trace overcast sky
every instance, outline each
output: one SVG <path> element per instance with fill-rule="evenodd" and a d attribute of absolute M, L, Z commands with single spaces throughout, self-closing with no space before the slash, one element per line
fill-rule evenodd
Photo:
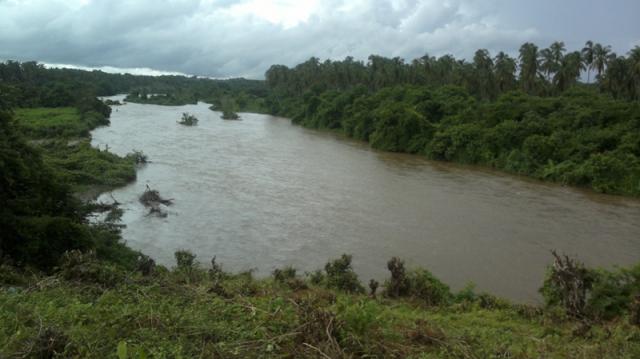
<path fill-rule="evenodd" d="M 321 0 L 217 0 L 183 1 L 141 0 L 131 1 L 97 0 L 0 0 L 0 59 L 35 60 L 47 63 L 103 68 L 112 71 L 122 67 L 136 73 L 148 73 L 152 68 L 156 74 L 163 71 L 215 77 L 236 77 L 263 78 L 264 71 L 272 64 L 294 65 L 311 57 L 341 59 L 349 55 L 364 61 L 371 54 L 410 59 L 428 54 L 439 56 L 448 53 L 469 59 L 477 48 L 487 48 L 493 53 L 501 49 L 514 54 L 522 43 L 531 41 L 545 47 L 555 40 L 564 40 L 569 49 L 579 49 L 588 40 L 609 44 L 619 53 L 625 53 L 635 45 L 640 45 L 640 0 Z"/>

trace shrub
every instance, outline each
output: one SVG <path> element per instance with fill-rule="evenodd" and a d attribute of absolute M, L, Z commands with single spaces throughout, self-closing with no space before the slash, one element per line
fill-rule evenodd
<path fill-rule="evenodd" d="M 50 358 L 71 357 L 72 345 L 69 337 L 62 331 L 53 327 L 45 327 L 38 331 L 38 334 L 28 342 L 27 349 L 22 357 L 37 358 Z"/>
<path fill-rule="evenodd" d="M 547 306 L 561 306 L 570 316 L 600 320 L 612 319 L 619 316 L 628 311 L 633 311 L 634 294 L 640 293 L 640 265 L 630 269 L 618 269 L 610 271 L 600 269 L 596 270 L 585 268 L 583 264 L 566 256 L 559 256 L 554 251 L 555 261 L 553 266 L 549 268 L 543 286 L 540 290 Z"/>
<path fill-rule="evenodd" d="M 21 285 L 26 284 L 26 278 L 22 275 L 18 269 L 7 263 L 2 263 L 0 260 L 0 285 Z"/>
<path fill-rule="evenodd" d="M 640 294 L 638 294 L 634 296 L 634 297 L 630 307 L 630 323 L 637 326 L 640 326 Z"/>
<path fill-rule="evenodd" d="M 112 264 L 99 261 L 93 251 L 83 252 L 79 250 L 72 250 L 64 253 L 57 271 L 64 280 L 75 281 L 90 284 L 97 284 L 103 287 L 108 288 L 113 287 L 120 283 L 124 280 L 125 275 L 119 268 Z"/>
<path fill-rule="evenodd" d="M 389 281 L 385 284 L 385 295 L 393 298 L 407 295 L 409 290 L 409 283 L 403 261 L 396 257 L 393 257 L 388 261 L 387 266 L 388 270 L 391 272 L 391 277 Z"/>
<path fill-rule="evenodd" d="M 144 255 L 145 254 L 141 254 L 138 256 L 137 263 L 137 270 L 145 276 L 148 276 L 154 273 L 156 266 L 156 264 L 154 260 L 148 256 Z"/>
<path fill-rule="evenodd" d="M 182 125 L 188 126 L 192 126 L 197 125 L 198 121 L 198 120 L 195 116 L 188 113 L 183 113 L 182 116 L 181 120 L 178 123 Z"/>
<path fill-rule="evenodd" d="M 283 283 L 290 279 L 292 279 L 296 277 L 296 269 L 290 266 L 288 266 L 281 269 L 275 269 L 273 272 L 274 279 L 279 282 Z"/>
<path fill-rule="evenodd" d="M 442 305 L 447 303 L 452 297 L 449 286 L 439 280 L 428 271 L 423 269 L 419 269 L 410 273 L 409 278 L 409 294 L 413 297 L 423 300 L 429 305 Z"/>
<path fill-rule="evenodd" d="M 327 263 L 325 266 L 326 278 L 326 283 L 327 287 L 354 293 L 364 293 L 364 288 L 360 283 L 356 274 L 353 270 L 351 265 L 352 257 L 351 255 L 343 254 L 340 258 Z"/>
<path fill-rule="evenodd" d="M 468 283 L 465 287 L 455 294 L 455 301 L 458 302 L 475 302 L 478 297 L 478 296 L 475 292 L 475 284 L 473 283 Z"/>
<path fill-rule="evenodd" d="M 127 158 L 131 160 L 136 164 L 144 164 L 148 163 L 148 157 L 143 151 L 133 150 L 132 152 L 127 154 L 126 157 Z"/>
<path fill-rule="evenodd" d="M 199 267 L 199 263 L 195 261 L 196 255 L 187 250 L 177 250 L 174 254 L 176 261 L 176 266 L 173 270 L 173 277 L 177 282 L 189 284 L 198 283 L 207 278 L 207 272 Z"/>
<path fill-rule="evenodd" d="M 306 283 L 301 279 L 296 277 L 296 269 L 290 266 L 288 266 L 281 269 L 275 269 L 273 273 L 274 279 L 278 282 L 287 285 L 289 288 L 294 290 L 307 289 Z"/>
<path fill-rule="evenodd" d="M 447 303 L 453 296 L 448 286 L 439 280 L 428 271 L 423 269 L 418 269 L 407 273 L 404 266 L 404 262 L 397 257 L 393 257 L 386 265 L 391 273 L 391 278 L 385 282 L 385 295 L 392 298 L 399 297 L 411 297 L 423 300 L 429 305 L 441 305 Z"/>
<path fill-rule="evenodd" d="M 370 291 L 369 294 L 371 297 L 375 297 L 377 290 L 377 289 L 379 286 L 379 282 L 374 279 L 371 279 L 369 283 L 369 287 Z"/>
<path fill-rule="evenodd" d="M 181 270 L 192 270 L 195 262 L 196 255 L 191 252 L 187 250 L 179 250 L 174 253 L 175 260 L 176 258 L 177 268 Z"/>
<path fill-rule="evenodd" d="M 18 227 L 18 233 L 17 238 L 22 239 L 22 244 L 8 251 L 16 261 L 23 261 L 26 263 L 33 263 L 42 268 L 53 268 L 57 263 L 58 259 L 62 256 L 65 251 L 74 249 L 83 250 L 89 250 L 93 245 L 88 227 L 78 223 L 71 219 L 66 217 L 56 217 L 42 216 L 40 217 L 31 217 L 21 218 L 17 221 Z"/>
<path fill-rule="evenodd" d="M 309 279 L 311 283 L 315 285 L 319 285 L 325 280 L 325 276 L 323 272 L 321 270 L 317 270 L 313 272 L 308 274 Z"/>
<path fill-rule="evenodd" d="M 215 283 L 224 278 L 226 275 L 222 269 L 222 266 L 216 262 L 216 256 L 214 256 L 211 261 L 211 267 L 208 272 L 210 279 Z"/>
<path fill-rule="evenodd" d="M 553 265 L 549 269 L 541 291 L 547 305 L 561 305 L 566 310 L 568 314 L 575 316 L 582 316 L 585 312 L 587 295 L 587 291 L 590 290 L 594 280 L 593 273 L 585 268 L 583 264 L 567 256 L 560 256 L 556 252 L 552 252 L 555 259 Z"/>
<path fill-rule="evenodd" d="M 322 298 L 312 296 L 296 301 L 296 309 L 300 324 L 300 332 L 295 339 L 299 344 L 307 343 L 320 350 L 328 357 L 335 358 L 341 358 L 346 356 L 339 344 L 338 330 L 342 327 L 342 323 L 331 310 L 325 310 L 326 304 Z M 299 357 L 313 357 L 317 355 L 316 350 L 312 350 L 299 355 Z"/>

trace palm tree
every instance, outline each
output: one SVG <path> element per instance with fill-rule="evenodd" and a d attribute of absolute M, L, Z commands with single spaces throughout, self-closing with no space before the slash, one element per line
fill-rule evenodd
<path fill-rule="evenodd" d="M 581 52 L 582 56 L 582 60 L 587 70 L 588 75 L 588 79 L 587 83 L 590 83 L 590 73 L 592 69 L 594 61 L 594 46 L 593 42 L 590 40 L 585 43 L 585 45 Z"/>
<path fill-rule="evenodd" d="M 638 100 L 636 99 L 640 99 L 640 46 L 636 46 L 631 50 L 629 51 L 628 56 L 628 60 L 630 69 L 629 69 L 632 83 L 633 81 L 632 87 L 633 93 L 632 98 Z"/>
<path fill-rule="evenodd" d="M 515 86 L 516 81 L 515 74 L 517 65 L 515 60 L 508 55 L 501 51 L 496 56 L 494 60 L 495 64 L 494 68 L 497 87 L 499 92 L 501 93 L 512 90 Z"/>
<path fill-rule="evenodd" d="M 554 78 L 554 82 L 556 85 L 559 91 L 564 91 L 572 85 L 576 83 L 580 75 L 581 71 L 585 68 L 582 59 L 581 53 L 577 51 L 568 54 L 562 58 L 559 70 Z"/>
<path fill-rule="evenodd" d="M 480 97 L 484 99 L 489 99 L 495 97 L 495 82 L 493 76 L 493 70 L 494 64 L 489 52 L 485 49 L 476 50 L 473 60 L 473 78 L 472 80 Z"/>
<path fill-rule="evenodd" d="M 435 76 L 437 80 L 437 85 L 443 85 L 450 84 L 454 82 L 455 74 L 455 70 L 457 69 L 458 65 L 455 58 L 451 55 L 447 54 L 438 58 L 433 64 L 433 71 Z"/>
<path fill-rule="evenodd" d="M 609 60 L 611 50 L 611 46 L 602 46 L 600 43 L 595 44 L 593 49 L 594 55 L 593 65 L 598 74 L 597 77 L 599 79 L 604 71 Z"/>
<path fill-rule="evenodd" d="M 564 42 L 557 42 L 552 43 L 549 48 L 540 51 L 540 55 L 542 58 L 542 62 L 540 68 L 545 74 L 548 81 L 549 81 L 561 70 L 564 53 L 566 51 Z"/>
<path fill-rule="evenodd" d="M 539 61 L 538 58 L 538 47 L 532 43 L 526 43 L 521 46 L 519 51 L 520 71 L 520 80 L 525 92 L 532 93 L 535 87 L 535 83 L 538 72 Z"/>
<path fill-rule="evenodd" d="M 602 85 L 607 90 L 616 98 L 622 98 L 627 94 L 631 84 L 629 64 L 624 56 L 619 57 L 612 53 L 608 58 L 609 60 L 606 65 L 606 70 L 604 74 L 601 78 Z"/>
<path fill-rule="evenodd" d="M 539 56 L 540 54 L 540 69 L 545 75 L 546 80 L 551 83 L 552 75 L 558 71 L 558 65 L 555 60 L 554 55 L 551 49 L 547 48 L 540 51 Z"/>
<path fill-rule="evenodd" d="M 550 49 L 556 62 L 556 65 L 560 63 L 564 54 L 566 50 L 564 42 L 559 41 L 561 42 L 555 41 L 557 42 L 552 43 L 550 47 Z"/>

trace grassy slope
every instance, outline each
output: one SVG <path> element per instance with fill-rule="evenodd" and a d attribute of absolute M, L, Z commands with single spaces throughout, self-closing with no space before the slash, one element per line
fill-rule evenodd
<path fill-rule="evenodd" d="M 581 325 L 555 312 L 544 312 L 525 306 L 514 306 L 498 301 L 469 300 L 442 307 L 428 307 L 418 301 L 373 298 L 363 295 L 351 295 L 309 284 L 303 289 L 293 289 L 271 279 L 255 280 L 248 274 L 227 276 L 215 285 L 203 270 L 196 269 L 177 269 L 172 271 L 158 270 L 151 278 L 129 273 L 118 280 L 103 280 L 102 286 L 92 281 L 67 281 L 59 277 L 31 278 L 31 284 L 24 287 L 0 289 L 0 352 L 8 356 L 34 355 L 49 343 L 57 343 L 66 356 L 105 358 L 115 357 L 118 346 L 127 348 L 128 357 L 139 358 L 143 352 L 150 357 L 166 358 L 185 357 L 257 358 L 304 357 L 327 357 L 470 358 L 638 358 L 640 354 L 640 328 L 626 324 L 626 319 L 594 327 L 579 335 Z"/>
<path fill-rule="evenodd" d="M 103 118 L 96 118 L 95 115 L 81 116 L 75 108 L 30 108 L 16 110 L 15 115 L 18 124 L 25 137 L 35 145 L 42 149 L 46 162 L 51 165 L 66 182 L 71 184 L 77 192 L 81 192 L 93 186 L 105 186 L 110 187 L 121 186 L 135 179 L 135 162 L 130 158 L 123 158 L 109 152 L 93 148 L 90 144 L 90 131 L 100 125 L 109 123 Z"/>

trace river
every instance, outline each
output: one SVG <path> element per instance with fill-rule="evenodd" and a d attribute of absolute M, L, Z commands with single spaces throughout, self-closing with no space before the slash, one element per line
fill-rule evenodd
<path fill-rule="evenodd" d="M 545 267 L 552 262 L 550 251 L 554 249 L 577 257 L 588 265 L 608 267 L 632 265 L 640 261 L 640 201 L 530 180 L 485 169 L 431 161 L 419 156 L 375 151 L 366 144 L 335 134 L 292 126 L 289 120 L 265 115 L 241 113 L 242 121 L 224 121 L 205 104 L 171 107 L 130 103 L 112 108 L 111 125 L 92 131 L 93 145 L 123 155 L 134 149 L 144 151 L 152 162 L 139 169 L 137 182 L 111 192 L 123 205 L 123 235 L 128 245 L 149 255 L 160 263 L 171 267 L 174 263 L 173 252 L 178 249 L 190 249 L 205 266 L 214 255 L 227 271 L 254 269 L 261 275 L 269 274 L 274 268 L 291 265 L 304 272 L 322 268 L 327 260 L 348 252 L 354 256 L 354 267 L 364 284 L 371 278 L 382 280 L 388 276 L 386 261 L 394 255 L 404 259 L 409 267 L 425 267 L 456 290 L 473 281 L 477 289 L 520 302 L 535 303 L 541 301 L 537 291 L 542 283 Z M 137 199 L 147 184 L 174 201 L 166 218 L 150 217 Z M 176 124 L 183 112 L 193 113 L 200 119 L 198 126 L 189 127 Z"/>

